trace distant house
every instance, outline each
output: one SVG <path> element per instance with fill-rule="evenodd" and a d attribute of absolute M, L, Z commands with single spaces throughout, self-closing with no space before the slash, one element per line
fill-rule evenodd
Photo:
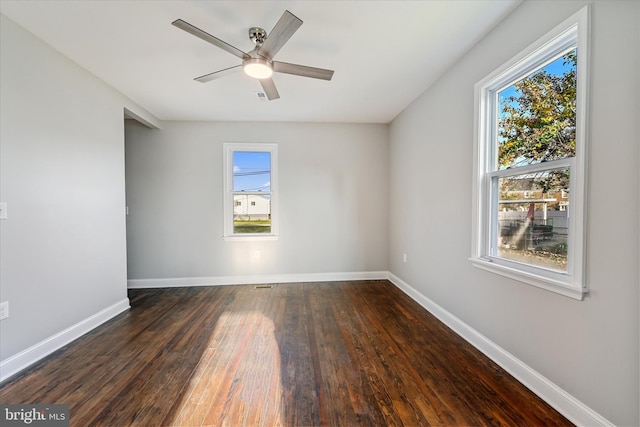
<path fill-rule="evenodd" d="M 239 220 L 263 220 L 270 219 L 271 213 L 271 205 L 269 196 L 256 194 L 234 194 L 234 219 Z"/>
<path fill-rule="evenodd" d="M 569 194 L 567 189 L 553 190 L 545 192 L 538 186 L 534 178 L 524 178 L 520 179 L 512 179 L 505 183 L 501 189 L 500 211 L 527 211 L 531 201 L 535 199 L 535 203 L 540 203 L 544 202 L 544 208 L 541 204 L 535 207 L 539 209 L 565 211 L 569 204 Z"/>

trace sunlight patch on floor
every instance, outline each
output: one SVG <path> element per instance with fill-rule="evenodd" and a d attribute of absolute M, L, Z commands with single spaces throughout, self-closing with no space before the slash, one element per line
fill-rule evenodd
<path fill-rule="evenodd" d="M 224 312 L 218 320 L 208 345 L 190 381 L 172 424 L 176 426 L 195 425 L 264 426 L 282 425 L 281 408 L 282 389 L 280 375 L 280 354 L 278 344 L 274 334 L 274 322 L 260 312 Z"/>

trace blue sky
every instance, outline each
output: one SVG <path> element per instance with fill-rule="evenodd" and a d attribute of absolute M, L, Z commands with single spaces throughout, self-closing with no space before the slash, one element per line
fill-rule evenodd
<path fill-rule="evenodd" d="M 233 153 L 234 191 L 271 191 L 270 184 L 271 176 L 270 172 L 271 166 L 271 153 L 267 152 L 247 152 L 237 151 Z"/>

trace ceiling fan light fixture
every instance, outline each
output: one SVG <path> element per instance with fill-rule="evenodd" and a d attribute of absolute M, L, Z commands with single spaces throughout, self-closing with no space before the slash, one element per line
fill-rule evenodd
<path fill-rule="evenodd" d="M 253 78 L 259 79 L 263 79 L 270 78 L 273 73 L 273 69 L 270 63 L 266 60 L 259 58 L 251 58 L 243 61 L 243 69 L 245 73 L 249 76 Z"/>

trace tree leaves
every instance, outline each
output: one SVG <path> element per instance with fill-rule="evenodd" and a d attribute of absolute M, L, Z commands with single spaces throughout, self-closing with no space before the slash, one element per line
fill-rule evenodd
<path fill-rule="evenodd" d="M 513 84 L 515 90 L 514 94 L 501 99 L 498 127 L 498 164 L 503 168 L 532 164 L 575 156 L 576 108 L 576 68 L 577 52 L 574 50 L 561 57 L 564 71 L 560 74 L 552 74 L 546 67 Z M 562 176 L 549 176 L 549 181 L 545 187 L 549 187 L 553 184 L 562 184 Z"/>

